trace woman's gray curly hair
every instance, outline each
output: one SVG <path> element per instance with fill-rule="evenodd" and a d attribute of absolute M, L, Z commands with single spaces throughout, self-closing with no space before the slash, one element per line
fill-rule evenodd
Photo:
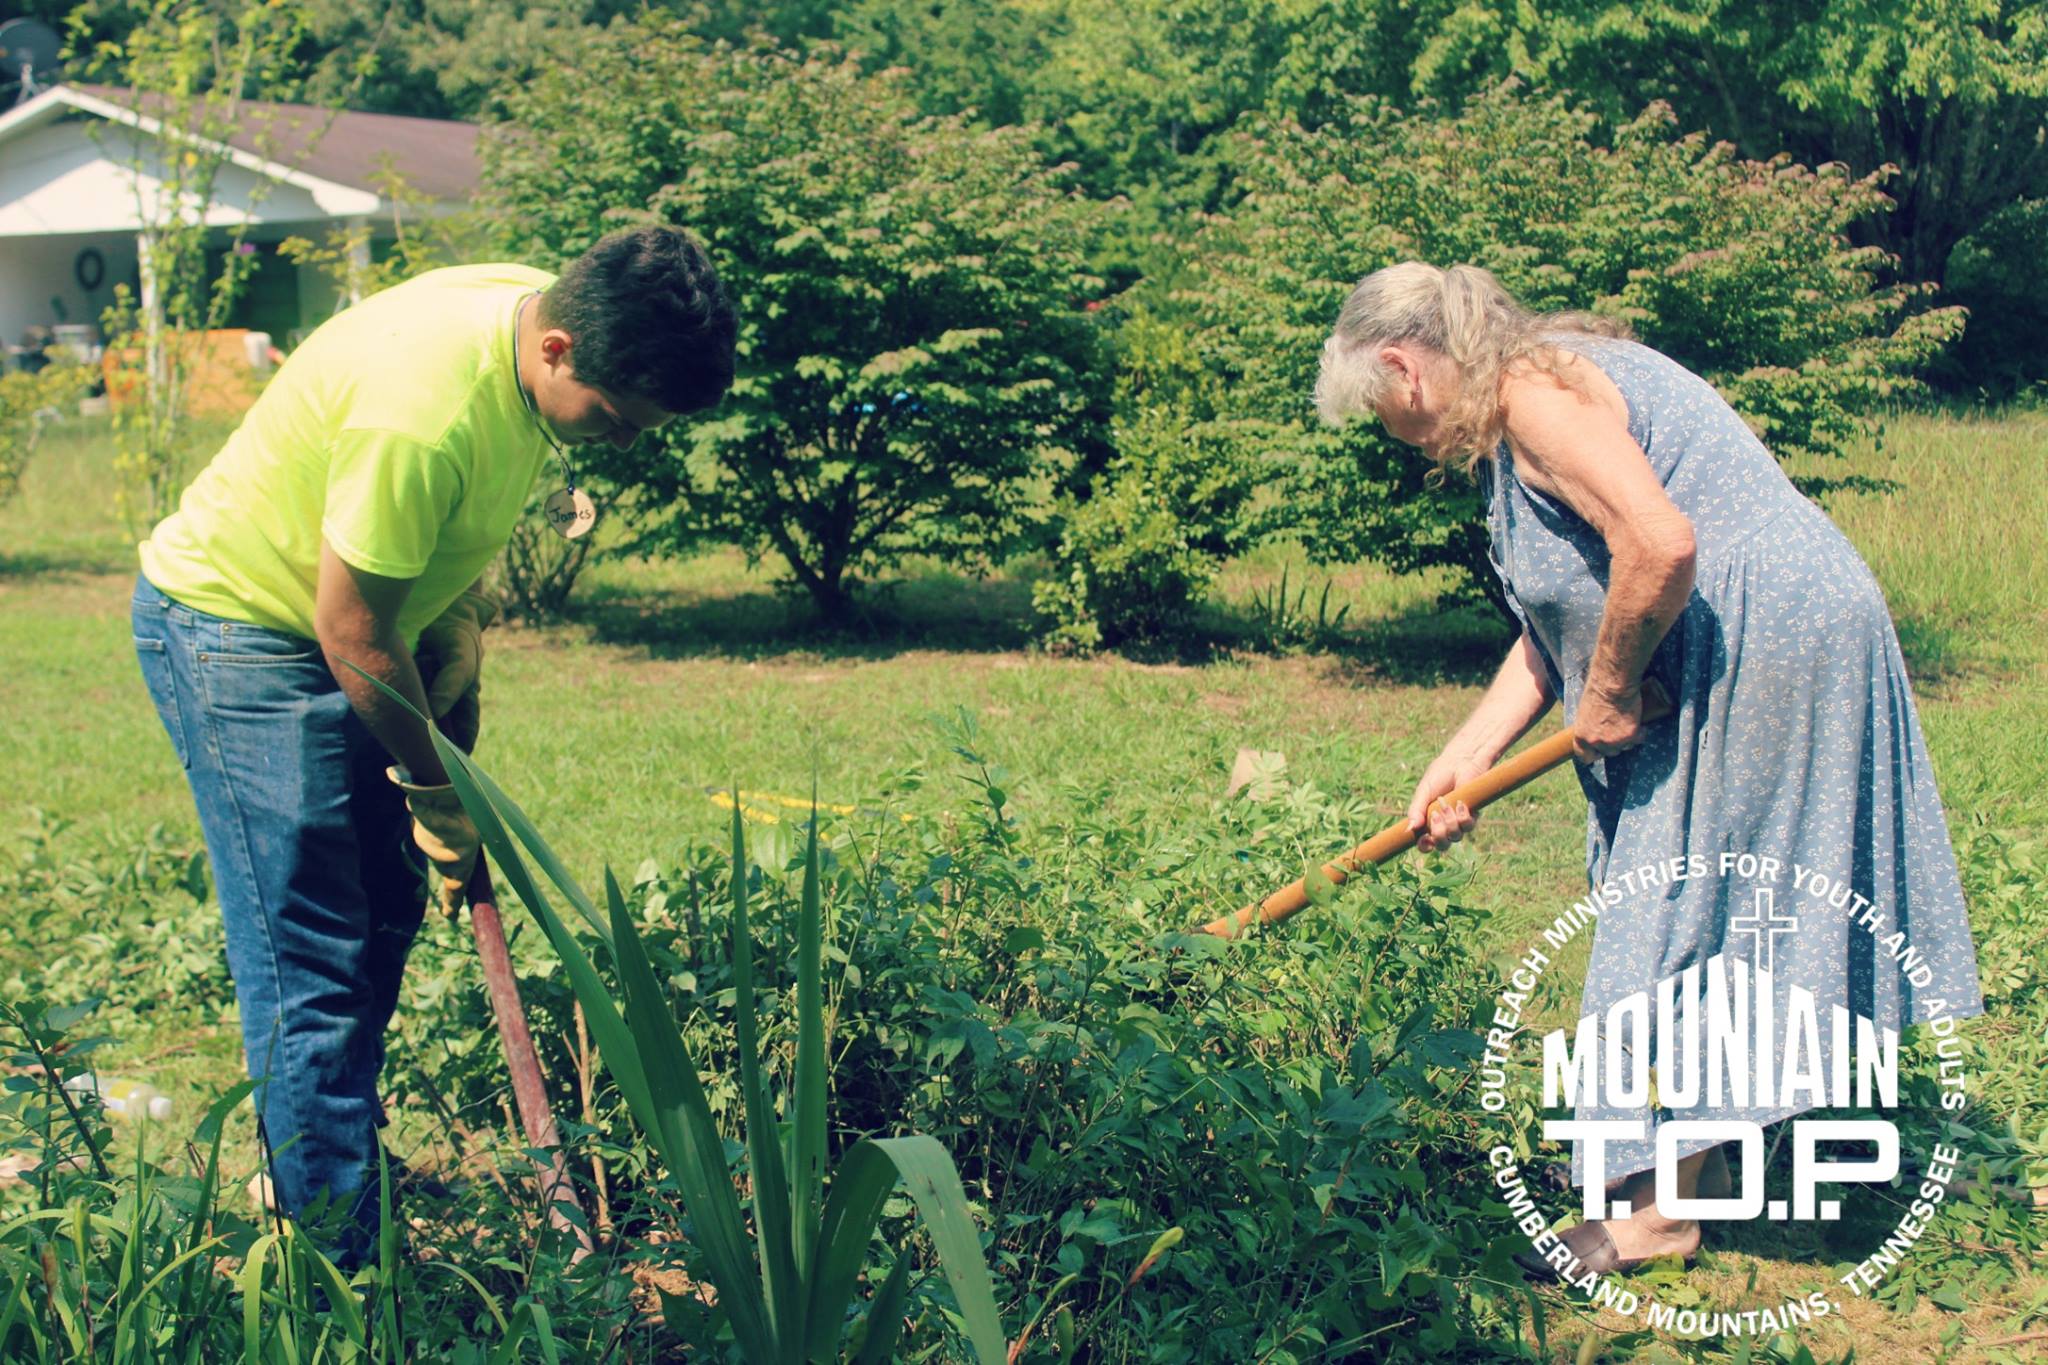
<path fill-rule="evenodd" d="M 1396 373 L 1377 357 L 1384 345 L 1418 344 L 1452 360 L 1458 372 L 1458 387 L 1443 420 L 1441 437 L 1428 453 L 1441 467 L 1455 465 L 1467 472 L 1493 453 L 1501 438 L 1500 387 L 1503 374 L 1517 362 L 1531 364 L 1569 385 L 1558 356 L 1544 344 L 1562 334 L 1630 337 L 1625 323 L 1583 312 L 1534 313 L 1524 307 L 1484 268 L 1462 264 L 1443 269 L 1417 260 L 1381 268 L 1359 281 L 1345 301 L 1323 351 L 1314 400 L 1324 420 L 1336 426 L 1389 398 Z"/>

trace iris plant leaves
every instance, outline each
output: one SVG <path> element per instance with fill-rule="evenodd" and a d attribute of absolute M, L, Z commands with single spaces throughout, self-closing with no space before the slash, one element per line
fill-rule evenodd
<path fill-rule="evenodd" d="M 435 732 L 436 749 L 490 856 L 545 930 L 585 1011 L 596 1045 L 622 1097 L 675 1179 L 716 1292 L 716 1312 L 727 1319 L 746 1360 L 801 1365 L 839 1360 L 852 1297 L 889 1193 L 903 1184 L 925 1223 L 977 1357 L 987 1365 L 1004 1360 L 1007 1351 L 988 1271 L 955 1164 L 941 1143 L 922 1135 L 862 1140 L 847 1151 L 826 1182 L 826 1079 L 822 977 L 823 923 L 815 801 L 806 844 L 797 948 L 797 1052 L 786 1157 L 762 1072 L 747 907 L 748 871 L 741 814 L 733 809 L 732 953 L 753 1218 L 749 1229 L 699 1073 L 612 873 L 605 870 L 606 913 L 600 914 L 523 812 L 468 756 Z M 623 1015 L 579 939 L 572 935 L 527 868 L 528 856 L 610 949 L 625 998 Z M 860 1358 L 885 1357 L 900 1327 L 907 1261 L 901 1255 L 875 1301 Z M 371 678 L 402 706 L 405 698 Z"/>

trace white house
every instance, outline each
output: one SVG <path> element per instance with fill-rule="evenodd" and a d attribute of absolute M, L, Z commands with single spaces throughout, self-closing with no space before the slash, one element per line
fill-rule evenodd
<path fill-rule="evenodd" d="M 63 83 L 0 114 L 0 343 L 19 343 L 30 326 L 97 324 L 121 282 L 145 299 L 139 239 L 147 218 L 158 222 L 166 129 L 152 111 L 164 106 L 128 90 Z M 227 156 L 206 216 L 224 250 L 230 228 L 247 223 L 245 240 L 256 248 L 256 270 L 227 325 L 269 332 L 282 344 L 332 313 L 341 301 L 331 276 L 278 257 L 274 246 L 289 235 L 322 240 L 334 226 L 389 224 L 392 206 L 375 188 L 387 159 L 414 195 L 453 206 L 469 199 L 477 186 L 477 126 L 467 123 L 244 100 L 237 108 L 237 131 L 226 139 Z"/>

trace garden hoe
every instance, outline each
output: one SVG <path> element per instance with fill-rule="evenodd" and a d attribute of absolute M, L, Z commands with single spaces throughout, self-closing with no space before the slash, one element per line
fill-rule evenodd
<path fill-rule="evenodd" d="M 549 1104 L 513 970 L 485 857 L 480 850 L 468 889 L 470 920 L 511 1078 L 515 1102 L 528 1146 L 548 1153 L 546 1163 L 536 1162 L 551 1224 L 572 1230 L 578 1245 L 571 1262 L 579 1262 L 592 1251 L 588 1220 L 571 1180 L 559 1141 L 559 1131 Z M 577 1217 L 570 1218 L 563 1205 L 573 1208 Z"/>
<path fill-rule="evenodd" d="M 538 1183 L 551 1225 L 573 1231 L 577 1245 L 571 1262 L 579 1262 L 593 1251 L 588 1220 L 571 1180 L 518 989 L 484 852 L 479 848 L 467 889 L 470 922 L 510 1075 L 518 1116 L 529 1148 L 547 1155 L 536 1161 Z M 465 754 L 473 749 L 478 733 L 479 710 L 472 691 L 436 722 L 443 735 Z M 434 669 L 423 673 L 423 683 L 431 681 Z M 563 1207 L 565 1203 L 576 1213 L 573 1219 Z"/>
<path fill-rule="evenodd" d="M 593 1251 L 587 1220 L 570 1178 L 515 979 L 489 873 L 481 851 L 468 888 L 471 924 L 512 1082 L 516 1107 L 529 1146 L 549 1153 L 547 1162 L 537 1162 L 539 1181 L 552 1224 L 573 1231 L 578 1245 L 571 1262 L 579 1262 Z M 264 1209 L 278 1209 L 268 1176 L 260 1171 L 248 1185 L 252 1200 Z M 578 1217 L 572 1220 L 559 1206 L 565 1203 L 574 1208 Z"/>
<path fill-rule="evenodd" d="M 1573 754 L 1574 734 L 1566 728 L 1437 799 L 1431 806 L 1464 804 L 1474 812 L 1563 764 Z M 1255 922 L 1278 924 L 1311 905 L 1305 877 L 1240 910 L 1208 922 L 1201 931 L 1224 938 L 1233 938 Z M 1417 836 L 1404 817 L 1347 853 L 1322 867 L 1322 873 L 1333 884 L 1341 884 L 1360 867 L 1386 862 L 1414 845 Z M 1642 716 L 1645 723 L 1663 718 L 1673 709 L 1667 694 L 1653 681 L 1644 682 Z"/>

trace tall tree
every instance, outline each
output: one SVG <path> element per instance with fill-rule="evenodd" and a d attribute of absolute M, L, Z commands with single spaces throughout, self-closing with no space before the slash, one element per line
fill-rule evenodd
<path fill-rule="evenodd" d="M 1272 484 L 1313 556 L 1333 563 L 1370 557 L 1403 572 L 1439 565 L 1459 570 L 1467 586 L 1497 594 L 1473 485 L 1461 478 L 1433 479 L 1427 462 L 1367 421 L 1332 432 L 1316 423 L 1309 401 L 1323 342 L 1353 281 L 1370 270 L 1405 258 L 1484 264 L 1536 309 L 1585 308 L 1629 321 L 1640 337 L 1710 379 L 1779 458 L 1844 454 L 1960 326 L 1954 310 L 1909 311 L 1924 289 L 1874 279 L 1877 252 L 1846 243 L 1842 228 L 1882 202 L 1872 180 L 1773 161 L 1745 163 L 1700 135 L 1676 136 L 1670 112 L 1659 105 L 1601 139 L 1590 116 L 1558 96 L 1534 98 L 1507 89 L 1471 101 L 1454 119 L 1398 116 L 1374 100 L 1354 101 L 1349 118 L 1311 131 L 1292 121 L 1257 120 L 1232 135 L 1245 196 L 1229 214 L 1210 218 L 1189 240 L 1180 311 L 1194 331 L 1195 352 L 1222 398 L 1190 435 L 1243 448 L 1245 462 L 1277 462 L 1286 472 Z M 1823 477 L 1805 482 L 1816 493 L 1841 484 Z"/>
<path fill-rule="evenodd" d="M 855 578 L 913 552 L 979 568 L 1018 547 L 1055 482 L 1100 459 L 1110 371 L 1089 304 L 1103 289 L 1085 264 L 1110 207 L 1083 197 L 1037 155 L 1030 129 L 977 130 L 962 119 L 925 117 L 909 97 L 902 73 L 864 74 L 857 63 L 826 50 L 806 59 L 765 46 L 707 43 L 678 22 L 651 19 L 589 35 L 572 62 L 533 81 L 511 101 L 512 125 L 490 141 L 486 171 L 522 259 L 566 260 L 615 223 L 653 213 L 703 236 L 741 317 L 738 382 L 716 412 L 596 468 L 639 494 L 648 548 L 683 548 L 705 538 L 780 557 L 827 618 L 845 614 Z"/>
<path fill-rule="evenodd" d="M 1511 75 L 1571 92 L 1614 122 L 1626 120 L 1653 98 L 1671 103 L 1684 127 L 1706 129 L 1753 158 L 1788 152 L 1807 165 L 1840 160 L 1859 176 L 1892 164 L 1900 172 L 1886 187 L 1897 208 L 1860 224 L 1864 237 L 1896 254 L 1906 279 L 1939 279 L 1954 245 L 2007 203 L 2048 193 L 2048 4 L 2027 0 L 1861 0 L 1847 3 L 1686 0 L 1654 5 L 1583 0 L 1535 7 L 1501 3 L 1464 4 L 1438 18 L 1410 69 L 1410 94 L 1457 98 Z"/>
<path fill-rule="evenodd" d="M 1682 128 L 1706 130 L 1755 160 L 1786 151 L 1806 165 L 1842 160 L 1857 175 L 1896 165 L 1888 190 L 1898 206 L 1859 225 L 1864 238 L 1898 255 L 1904 278 L 1939 279 L 1953 245 L 2007 203 L 2048 194 L 2048 4 L 2038 0 L 1856 0 L 1852 3 L 1752 0 L 1567 0 L 1533 7 L 1515 0 L 1235 0 L 1193 8 L 1168 0 L 994 0 L 853 0 L 837 18 L 841 35 L 879 60 L 913 66 L 928 107 L 1036 119 L 1056 131 L 1098 189 L 1127 193 L 1188 179 L 1209 138 L 1252 109 L 1318 126 L 1363 94 L 1412 110 L 1426 100 L 1448 109 L 1515 76 L 1541 91 L 1564 91 L 1617 128 L 1655 100 L 1671 105 Z"/>

